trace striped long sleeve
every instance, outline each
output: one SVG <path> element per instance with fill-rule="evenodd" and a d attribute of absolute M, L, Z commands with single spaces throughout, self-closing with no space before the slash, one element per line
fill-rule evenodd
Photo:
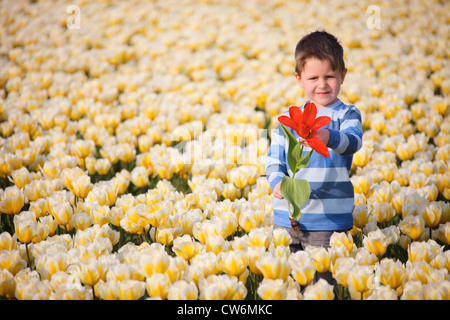
<path fill-rule="evenodd" d="M 362 134 L 361 115 L 358 109 L 351 105 L 346 105 L 339 100 L 335 103 L 323 109 L 318 110 L 317 116 L 329 116 L 332 120 L 326 127 L 330 133 L 330 138 L 327 146 L 330 151 L 330 156 L 326 158 L 315 152 L 312 154 L 309 165 L 298 172 L 294 178 L 305 179 L 310 183 L 311 189 L 310 200 L 301 208 L 300 229 L 305 230 L 345 230 L 353 227 L 352 211 L 354 204 L 354 189 L 349 177 L 353 155 L 362 147 Z M 266 162 L 266 173 L 269 183 L 273 190 L 276 184 L 280 182 L 285 175 L 292 176 L 292 172 L 287 166 L 287 156 L 288 144 L 280 125 L 272 133 L 272 139 Z M 286 200 L 274 198 L 273 208 L 274 212 L 274 224 L 286 227 L 291 227 L 288 212 L 288 205 Z M 312 149 L 305 147 L 303 151 L 305 154 Z M 297 138 L 295 131 L 291 130 Z"/>

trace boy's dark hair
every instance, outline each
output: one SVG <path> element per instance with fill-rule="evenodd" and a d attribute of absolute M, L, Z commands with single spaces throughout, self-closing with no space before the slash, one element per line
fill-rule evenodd
<path fill-rule="evenodd" d="M 314 58 L 318 59 L 322 61 L 326 60 L 330 62 L 332 69 L 335 71 L 343 72 L 345 68 L 345 65 L 343 57 L 343 49 L 336 37 L 325 31 L 315 31 L 303 37 L 298 43 L 295 50 L 295 60 L 296 62 L 295 71 L 299 76 L 307 60 L 307 59 Z"/>

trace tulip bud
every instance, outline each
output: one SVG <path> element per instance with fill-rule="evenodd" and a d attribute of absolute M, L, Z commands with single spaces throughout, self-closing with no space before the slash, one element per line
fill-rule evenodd
<path fill-rule="evenodd" d="M 226 252 L 220 253 L 220 265 L 222 270 L 230 275 L 238 277 L 243 274 L 246 269 L 247 269 L 248 261 L 246 252 L 242 251 L 230 251 Z"/>
<path fill-rule="evenodd" d="M 285 282 L 281 279 L 268 279 L 264 278 L 260 284 L 257 290 L 257 294 L 264 300 L 284 300 L 287 295 L 287 282 Z"/>
<path fill-rule="evenodd" d="M 355 265 L 351 272 L 349 273 L 347 281 L 349 288 L 354 291 L 361 295 L 360 299 L 362 299 L 363 294 L 369 290 L 373 287 L 373 277 L 374 277 L 372 269 L 368 266 Z"/>
<path fill-rule="evenodd" d="M 352 214 L 353 216 L 353 221 L 356 227 L 361 228 L 365 227 L 365 225 L 369 222 L 369 218 L 370 214 L 367 210 L 367 208 L 365 204 L 358 204 L 354 209 Z"/>
<path fill-rule="evenodd" d="M 148 277 L 147 276 L 146 282 L 146 286 L 147 292 L 150 297 L 158 297 L 162 299 L 167 299 L 167 298 L 169 291 L 169 287 L 171 286 L 171 282 L 170 277 L 166 274 L 159 273 L 155 273 Z"/>
<path fill-rule="evenodd" d="M 139 188 L 141 188 L 145 186 L 149 183 L 149 179 L 147 170 L 145 167 L 141 166 L 136 166 L 131 172 L 131 181 L 133 184 Z"/>
<path fill-rule="evenodd" d="M 396 212 L 392 206 L 391 203 L 387 202 L 376 202 L 373 208 L 372 213 L 376 218 L 378 223 L 383 223 L 388 222 L 395 216 Z"/>
<path fill-rule="evenodd" d="M 20 212 L 24 204 L 25 198 L 23 193 L 21 189 L 16 186 L 11 186 L 6 188 L 0 198 L 0 211 L 4 213 L 14 215 Z"/>
<path fill-rule="evenodd" d="M 399 223 L 399 227 L 401 231 L 413 240 L 417 240 L 421 237 L 425 230 L 425 222 L 421 216 L 417 216 L 409 215 L 405 217 L 404 217 L 402 221 Z"/>
<path fill-rule="evenodd" d="M 330 266 L 330 257 L 329 253 L 327 249 L 323 247 L 307 247 L 307 251 L 308 251 L 313 261 L 317 271 L 321 273 L 324 273 L 328 271 Z"/>
<path fill-rule="evenodd" d="M 405 267 L 400 261 L 396 261 L 389 259 L 383 259 L 380 264 L 380 279 L 384 286 L 389 286 L 393 289 L 396 289 L 404 284 L 405 280 L 406 280 L 405 275 Z"/>
<path fill-rule="evenodd" d="M 277 257 L 270 253 L 266 253 L 256 262 L 256 266 L 260 271 L 265 278 L 272 279 L 281 279 L 286 282 L 290 272 L 290 267 L 287 260 L 288 259 Z"/>
<path fill-rule="evenodd" d="M 305 288 L 304 296 L 304 300 L 332 300 L 334 299 L 334 295 L 333 288 L 326 280 L 322 279 L 321 279 L 316 283 Z"/>
<path fill-rule="evenodd" d="M 167 298 L 169 300 L 197 300 L 198 298 L 198 291 L 197 287 L 194 283 L 185 281 L 186 280 L 178 280 L 170 286 Z"/>
<path fill-rule="evenodd" d="M 387 238 L 384 233 L 380 230 L 378 229 L 379 230 L 369 232 L 368 236 L 365 236 L 363 241 L 364 245 L 365 248 L 378 257 L 381 257 L 386 251 L 389 244 L 389 242 Z"/>

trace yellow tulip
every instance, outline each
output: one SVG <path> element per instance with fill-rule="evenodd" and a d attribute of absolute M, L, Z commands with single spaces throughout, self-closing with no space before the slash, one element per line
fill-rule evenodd
<path fill-rule="evenodd" d="M 173 283 L 179 280 L 181 280 L 182 276 L 182 275 L 187 268 L 188 264 L 188 262 L 184 259 L 182 257 L 176 256 L 170 260 L 170 263 L 168 268 L 165 273 L 165 274 L 169 276 L 171 283 Z"/>
<path fill-rule="evenodd" d="M 201 242 L 202 244 L 206 243 L 206 238 L 209 236 L 214 235 L 218 235 L 223 236 L 224 232 L 222 224 L 217 223 L 218 221 L 219 220 L 212 221 L 214 220 L 207 219 L 201 222 L 195 223 L 192 230 L 194 238 Z"/>
<path fill-rule="evenodd" d="M 20 189 L 24 188 L 27 184 L 31 182 L 32 178 L 32 177 L 29 171 L 25 166 L 21 168 L 13 171 L 11 175 L 12 176 L 12 180 L 16 186 Z"/>
<path fill-rule="evenodd" d="M 376 202 L 374 203 L 384 203 L 382 202 L 390 203 L 392 199 L 393 193 L 391 186 L 376 186 L 373 191 L 372 197 Z"/>
<path fill-rule="evenodd" d="M 37 256 L 35 260 L 36 266 L 36 270 L 38 270 L 42 278 L 50 280 L 54 274 L 60 271 L 65 271 L 69 263 L 69 257 L 67 253 L 61 252 L 57 252 L 52 254 L 45 254 Z"/>
<path fill-rule="evenodd" d="M 431 268 L 430 264 L 425 261 L 421 260 L 420 261 L 408 262 L 407 261 L 406 268 L 406 278 L 408 282 L 417 280 L 424 284 L 428 283 L 431 279 L 432 268 Z"/>
<path fill-rule="evenodd" d="M 431 248 L 429 244 L 425 242 L 421 242 L 413 241 L 408 248 L 408 261 L 412 262 L 419 261 L 425 261 L 426 263 L 430 263 L 433 258 L 435 257 L 435 253 L 433 253 Z"/>
<path fill-rule="evenodd" d="M 305 289 L 304 294 L 304 300 L 333 300 L 334 296 L 333 287 L 329 284 L 324 279 L 320 279 L 319 281 L 312 285 L 310 285 Z"/>
<path fill-rule="evenodd" d="M 3 297 L 7 299 L 11 299 L 15 298 L 15 287 L 16 287 L 14 279 L 14 275 L 13 275 L 6 269 L 0 269 L 0 297 Z"/>
<path fill-rule="evenodd" d="M 86 198 L 88 194 L 91 190 L 93 187 L 89 175 L 82 175 L 80 176 L 75 176 L 71 182 L 71 190 L 77 197 L 82 199 Z"/>
<path fill-rule="evenodd" d="M 398 226 L 402 232 L 413 240 L 416 240 L 420 238 L 423 234 L 425 230 L 425 223 L 422 217 L 418 216 L 409 215 L 405 217 L 404 217 Z"/>
<path fill-rule="evenodd" d="M 173 245 L 174 240 L 182 234 L 182 229 L 178 227 L 176 228 L 169 228 L 163 227 L 161 228 L 157 228 L 159 229 L 153 228 L 149 231 L 152 235 L 155 231 L 156 233 L 155 238 L 157 242 L 167 246 L 169 246 Z"/>
<path fill-rule="evenodd" d="M 365 146 L 364 146 L 354 155 L 353 160 L 354 166 L 360 167 L 364 167 L 368 164 L 370 160 L 372 155 L 372 151 L 368 148 Z"/>
<path fill-rule="evenodd" d="M 158 206 L 150 207 L 151 212 L 147 213 L 146 218 L 152 226 L 157 228 L 165 224 L 168 218 L 170 209 L 162 204 L 161 208 Z"/>
<path fill-rule="evenodd" d="M 150 297 L 158 297 L 162 299 L 167 299 L 169 291 L 169 287 L 171 286 L 171 281 L 169 275 L 160 273 L 155 273 L 148 277 L 147 276 L 146 282 L 146 286 L 147 292 Z"/>
<path fill-rule="evenodd" d="M 204 245 L 196 241 L 191 237 L 188 235 L 184 235 L 180 237 L 178 237 L 174 240 L 172 249 L 177 256 L 181 256 L 182 257 L 186 260 L 188 261 L 194 257 L 197 254 L 204 251 L 205 249 Z"/>
<path fill-rule="evenodd" d="M 4 213 L 13 215 L 19 213 L 24 205 L 24 199 L 25 201 L 24 195 L 21 189 L 16 186 L 11 186 L 6 188 L 1 196 L 0 201 L 0 211 Z"/>
<path fill-rule="evenodd" d="M 330 240 L 330 245 L 332 248 L 335 247 L 344 247 L 346 252 L 350 253 L 352 252 L 355 246 L 354 242 L 353 241 L 353 237 L 349 234 L 344 233 L 346 232 L 334 232 L 331 237 Z"/>
<path fill-rule="evenodd" d="M 403 291 L 403 293 L 401 297 L 401 300 L 423 300 L 423 286 L 421 282 L 419 281 L 407 281 L 405 285 Z"/>
<path fill-rule="evenodd" d="M 55 233 L 58 226 L 58 225 L 54 218 L 50 215 L 45 215 L 47 216 L 42 217 L 39 219 L 41 223 L 47 226 L 48 226 L 48 236 L 53 236 Z"/>
<path fill-rule="evenodd" d="M 203 265 L 202 264 L 198 264 L 190 263 L 184 272 L 183 277 L 183 279 L 189 282 L 191 282 L 198 286 L 200 280 L 205 278 L 208 274 L 207 275 L 208 272 L 207 268 Z"/>
<path fill-rule="evenodd" d="M 450 288 L 449 281 L 445 281 L 437 282 L 430 282 L 424 285 L 423 288 L 423 294 L 424 300 L 450 300 L 449 286 Z"/>
<path fill-rule="evenodd" d="M 224 274 L 225 275 L 211 275 L 204 279 L 200 279 L 198 287 L 200 292 L 199 299 L 202 300 L 243 300 L 247 294 L 247 290 L 244 284 L 234 277 Z"/>
<path fill-rule="evenodd" d="M 112 205 L 109 201 L 108 193 L 97 185 L 95 185 L 89 192 L 85 199 L 86 202 L 98 202 L 99 206 L 108 205 Z"/>
<path fill-rule="evenodd" d="M 396 214 L 396 212 L 392 206 L 390 202 L 376 202 L 373 207 L 372 212 L 371 214 L 375 216 L 377 220 L 377 222 L 382 223 L 389 222 Z"/>
<path fill-rule="evenodd" d="M 307 247 L 306 251 L 310 254 L 310 256 L 313 261 L 317 271 L 321 273 L 324 273 L 328 271 L 330 267 L 330 255 L 327 249 L 322 247 Z"/>
<path fill-rule="evenodd" d="M 257 294 L 264 300 L 284 300 L 287 295 L 287 282 L 285 282 L 281 279 L 266 279 L 265 277 L 258 287 Z"/>
<path fill-rule="evenodd" d="M 47 186 L 45 182 L 41 180 L 34 180 L 30 182 L 30 183 L 26 185 L 23 191 L 25 196 L 31 201 L 35 201 L 39 199 L 47 197 L 50 193 Z"/>
<path fill-rule="evenodd" d="M 136 280 L 123 280 L 118 282 L 118 291 L 120 300 L 137 300 L 142 297 L 145 293 L 146 286 L 144 282 Z"/>
<path fill-rule="evenodd" d="M 389 287 L 381 286 L 369 291 L 368 296 L 365 300 L 398 300 L 397 292 L 393 289 Z"/>
<path fill-rule="evenodd" d="M 26 268 L 27 267 L 27 263 L 26 262 L 21 256 L 18 250 L 6 251 L 6 250 L 0 252 L 0 270 L 4 269 L 8 271 L 14 276 L 21 270 Z"/>
<path fill-rule="evenodd" d="M 59 201 L 52 198 L 53 199 L 49 199 L 49 211 L 60 226 L 67 226 L 69 223 L 73 215 L 73 208 L 69 202 L 67 201 L 59 202 Z"/>
<path fill-rule="evenodd" d="M 373 278 L 374 276 L 372 268 L 368 266 L 355 265 L 351 272 L 349 274 L 347 280 L 348 287 L 361 294 L 361 298 L 364 293 L 373 288 Z"/>
<path fill-rule="evenodd" d="M 432 228 L 436 227 L 440 222 L 442 213 L 442 209 L 440 205 L 436 202 L 429 202 L 431 203 L 424 204 L 418 207 L 417 210 L 417 214 L 421 216 L 423 218 L 425 225 L 425 227 Z"/>
<path fill-rule="evenodd" d="M 84 230 L 88 228 L 93 225 L 93 220 L 91 215 L 83 211 L 79 211 L 81 212 L 76 213 L 73 215 L 73 219 L 71 221 L 73 222 L 73 226 L 77 231 L 80 230 Z"/>
<path fill-rule="evenodd" d="M 361 228 L 365 227 L 365 226 L 369 221 L 369 219 L 370 213 L 369 213 L 365 204 L 359 204 L 355 206 L 355 207 L 352 214 L 353 216 L 353 221 L 356 227 Z"/>
<path fill-rule="evenodd" d="M 149 183 L 149 176 L 148 172 L 146 168 L 142 166 L 136 166 L 131 172 L 131 182 L 136 186 L 140 188 L 144 187 L 145 186 Z"/>
<path fill-rule="evenodd" d="M 83 159 L 95 153 L 95 145 L 94 141 L 90 140 L 83 140 L 79 139 L 77 140 L 71 144 L 71 148 L 74 155 L 75 155 L 79 158 L 83 158 Z"/>
<path fill-rule="evenodd" d="M 305 286 L 309 285 L 314 279 L 315 273 L 316 273 L 316 269 L 314 265 L 305 265 L 303 266 L 296 266 L 292 268 L 291 272 L 292 276 L 300 285 Z"/>
<path fill-rule="evenodd" d="M 48 280 L 40 281 L 39 278 L 31 281 L 19 283 L 16 284 L 16 288 L 15 295 L 17 299 L 22 300 L 49 300 L 52 293 L 51 287 L 50 286 Z"/>
<path fill-rule="evenodd" d="M 167 298 L 169 299 L 167 300 L 197 300 L 198 298 L 198 291 L 197 287 L 194 283 L 185 281 L 186 280 L 178 280 L 170 286 Z"/>
<path fill-rule="evenodd" d="M 93 286 L 101 279 L 101 265 L 98 260 L 94 257 L 90 257 L 80 263 L 78 275 L 82 283 L 92 287 Z"/>
<path fill-rule="evenodd" d="M 17 249 L 17 243 L 15 239 L 6 231 L 5 231 L 0 234 L 0 252 L 4 250 L 10 251 L 13 250 Z"/>
<path fill-rule="evenodd" d="M 378 257 L 380 257 L 385 254 L 388 244 L 389 246 L 389 241 L 385 234 L 379 229 L 378 230 L 369 232 L 369 234 L 368 235 L 364 237 L 363 242 L 365 248 L 369 251 L 374 254 Z"/>
<path fill-rule="evenodd" d="M 260 271 L 264 278 L 271 279 L 281 279 L 286 282 L 290 273 L 291 269 L 287 260 L 288 259 L 277 257 L 271 253 L 267 253 L 260 257 L 256 263 L 256 266 Z"/>
<path fill-rule="evenodd" d="M 30 205 L 29 210 L 35 213 L 36 218 L 47 216 L 48 210 L 48 208 L 47 199 L 40 198 L 40 199 L 30 202 Z"/>
<path fill-rule="evenodd" d="M 15 234 L 18 239 L 18 240 L 25 244 L 26 244 L 30 243 L 33 239 L 33 238 L 37 236 L 37 225 L 36 221 L 32 220 L 28 220 L 21 218 L 20 219 L 18 215 L 14 217 Z"/>
<path fill-rule="evenodd" d="M 101 206 L 96 204 L 91 208 L 90 213 L 91 218 L 92 216 L 92 223 L 101 226 L 110 223 L 111 219 L 111 210 L 109 206 L 105 205 Z"/>
<path fill-rule="evenodd" d="M 143 254 L 139 257 L 138 264 L 140 272 L 145 276 L 149 277 L 155 273 L 163 273 L 169 268 L 170 262 L 170 258 L 168 254 L 164 250 L 156 249 L 152 249 L 152 250 Z"/>
<path fill-rule="evenodd" d="M 111 280 L 105 281 L 101 280 L 94 285 L 95 291 L 95 295 L 101 299 L 104 300 L 117 300 L 120 298 L 119 291 L 119 285 L 118 281 Z"/>
<path fill-rule="evenodd" d="M 273 231 L 272 241 L 275 247 L 282 246 L 288 246 L 292 243 L 292 239 L 288 232 L 284 229 L 279 228 L 275 228 Z"/>
<path fill-rule="evenodd" d="M 270 231 L 267 231 L 262 228 L 257 228 L 259 229 L 251 229 L 248 235 L 248 245 L 249 247 L 253 247 L 258 246 L 268 248 L 270 244 L 271 240 L 271 236 L 272 236 Z"/>
<path fill-rule="evenodd" d="M 349 275 L 352 271 L 352 268 L 356 265 L 356 261 L 352 258 L 342 257 L 338 258 L 337 258 L 333 264 L 333 277 L 339 285 L 348 288 L 348 281 Z"/>
<path fill-rule="evenodd" d="M 244 273 L 247 269 L 248 264 L 248 260 L 246 252 L 242 251 L 229 251 L 227 252 L 223 252 L 219 254 L 219 257 L 221 269 L 229 275 L 238 277 Z"/>
<path fill-rule="evenodd" d="M 225 183 L 224 186 L 223 190 L 222 195 L 225 199 L 229 199 L 233 201 L 241 196 L 241 190 L 238 188 L 232 183 Z"/>
<path fill-rule="evenodd" d="M 399 260 L 395 261 L 391 259 L 383 259 L 380 263 L 380 279 L 382 284 L 391 288 L 396 289 L 403 285 L 405 281 L 406 276 L 405 275 L 405 267 Z"/>
<path fill-rule="evenodd" d="M 351 180 L 354 187 L 355 194 L 356 193 L 362 194 L 366 196 L 369 192 L 370 188 L 373 184 L 373 179 L 369 176 L 353 176 Z"/>
<path fill-rule="evenodd" d="M 222 236 L 218 235 L 211 235 L 213 236 L 208 236 L 206 239 L 205 248 L 207 252 L 212 252 L 216 254 L 218 254 L 221 252 L 227 251 L 229 247 L 229 242 L 226 241 Z"/>
<path fill-rule="evenodd" d="M 135 234 L 142 234 L 148 231 L 150 227 L 149 222 L 145 218 L 145 214 L 143 213 L 146 209 L 144 204 L 136 204 L 138 205 L 128 208 L 126 211 L 123 218 L 120 221 L 120 226 L 127 232 Z"/>
<path fill-rule="evenodd" d="M 397 158 L 401 160 L 401 161 L 405 161 L 409 160 L 413 157 L 414 153 L 409 143 L 405 142 L 406 143 L 400 143 L 397 147 L 395 151 Z"/>
<path fill-rule="evenodd" d="M 262 274 L 260 269 L 256 265 L 260 258 L 261 257 L 265 254 L 266 250 L 264 247 L 254 246 L 256 247 L 249 247 L 247 250 L 246 248 L 248 260 L 248 266 L 251 272 L 255 274 Z"/>

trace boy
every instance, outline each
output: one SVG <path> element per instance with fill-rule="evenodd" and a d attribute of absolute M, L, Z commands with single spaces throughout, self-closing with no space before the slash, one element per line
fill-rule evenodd
<path fill-rule="evenodd" d="M 321 246 L 328 249 L 331 236 L 335 231 L 339 232 L 351 229 L 353 225 L 352 211 L 354 206 L 354 191 L 349 176 L 353 155 L 362 147 L 362 134 L 361 115 L 357 108 L 351 105 L 346 105 L 338 99 L 340 87 L 344 80 L 347 72 L 343 58 L 343 48 L 334 36 L 324 31 L 315 31 L 302 38 L 296 46 L 295 55 L 296 64 L 295 77 L 307 96 L 317 106 L 317 116 L 327 116 L 333 119 L 330 123 L 317 131 L 316 136 L 321 139 L 328 148 L 330 156 L 326 158 L 316 152 L 312 154 L 308 167 L 300 169 L 294 178 L 305 179 L 309 182 L 311 189 L 310 198 L 301 209 L 301 216 L 299 220 L 300 232 L 296 233 L 292 231 L 288 210 L 288 203 L 281 195 L 280 186 L 283 176 L 292 174 L 287 164 L 287 140 L 280 126 L 274 130 L 266 164 L 266 173 L 273 192 L 274 228 L 286 228 L 292 237 L 291 252 L 304 249 L 308 246 Z M 311 150 L 305 139 L 300 138 L 300 142 L 304 145 L 303 152 L 307 154 Z M 295 131 L 288 128 L 297 138 Z M 288 112 L 283 113 L 289 117 Z"/>

